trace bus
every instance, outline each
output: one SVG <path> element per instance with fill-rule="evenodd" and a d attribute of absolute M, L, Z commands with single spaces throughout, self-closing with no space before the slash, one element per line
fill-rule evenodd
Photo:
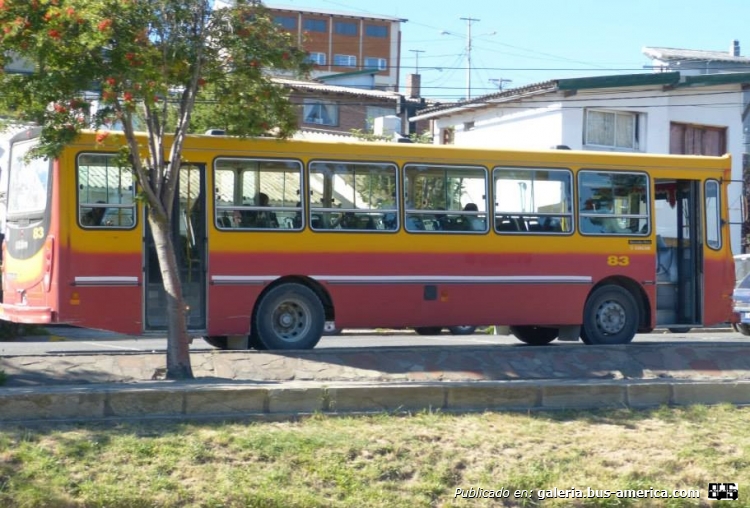
<path fill-rule="evenodd" d="M 315 347 L 325 329 L 378 327 L 436 329 L 454 326 L 504 324 L 526 344 L 541 345 L 558 340 L 581 340 L 588 344 L 624 344 L 656 327 L 687 328 L 731 322 L 734 267 L 729 238 L 727 191 L 730 178 L 731 157 L 678 156 L 565 150 L 525 151 L 393 143 L 308 141 L 197 135 L 186 140 L 173 214 L 173 234 L 191 334 L 219 347 L 254 347 L 270 349 L 306 349 Z M 97 144 L 96 133 L 84 132 L 53 161 L 24 157 L 38 142 L 38 131 L 31 129 L 14 136 L 11 145 L 0 318 L 17 323 L 62 323 L 135 335 L 166 330 L 166 301 L 154 246 L 131 168 L 117 165 L 118 136 Z"/>

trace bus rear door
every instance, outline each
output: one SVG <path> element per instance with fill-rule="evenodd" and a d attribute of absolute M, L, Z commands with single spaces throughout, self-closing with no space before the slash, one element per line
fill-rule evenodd
<path fill-rule="evenodd" d="M 184 300 L 188 308 L 188 328 L 192 331 L 204 331 L 206 326 L 206 194 L 201 190 L 205 188 L 205 165 L 186 164 L 181 167 L 178 181 L 179 197 L 176 201 L 172 220 L 172 240 L 174 244 Z M 146 220 L 144 240 L 145 264 L 144 270 L 145 310 L 145 327 L 147 331 L 163 330 L 167 329 L 167 301 L 153 238 Z"/>

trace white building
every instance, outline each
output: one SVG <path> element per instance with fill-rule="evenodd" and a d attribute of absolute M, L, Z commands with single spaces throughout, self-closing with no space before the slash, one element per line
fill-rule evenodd
<path fill-rule="evenodd" d="M 712 155 L 733 154 L 732 183 L 729 187 L 732 248 L 735 253 L 741 252 L 741 223 L 743 144 L 743 88 L 750 84 L 750 73 L 737 73 L 702 75 L 685 75 L 678 71 L 648 74 L 620 75 L 554 80 L 502 91 L 469 100 L 426 108 L 409 121 L 430 120 L 435 143 L 464 146 L 531 149 L 543 149 L 563 145 L 575 150 L 609 150 L 613 151 Z"/>

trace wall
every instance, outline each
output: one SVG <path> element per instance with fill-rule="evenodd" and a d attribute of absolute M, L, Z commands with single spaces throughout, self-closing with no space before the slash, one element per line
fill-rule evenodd
<path fill-rule="evenodd" d="M 517 105 L 506 109 L 496 108 L 471 111 L 463 114 L 440 119 L 435 123 L 438 129 L 455 126 L 454 145 L 461 146 L 530 149 L 548 148 L 559 143 L 562 133 L 562 116 L 560 107 L 556 104 L 544 109 L 529 107 L 519 109 Z M 468 131 L 464 130 L 464 123 L 474 121 L 474 128 Z M 435 142 L 440 143 L 440 137 L 435 133 Z"/>

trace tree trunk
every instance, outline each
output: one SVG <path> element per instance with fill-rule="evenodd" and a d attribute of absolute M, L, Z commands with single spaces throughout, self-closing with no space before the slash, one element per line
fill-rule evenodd
<path fill-rule="evenodd" d="M 191 366 L 189 349 L 190 339 L 187 330 L 187 308 L 184 300 L 175 251 L 168 221 L 150 212 L 148 218 L 155 246 L 167 301 L 167 321 L 168 325 L 167 350 L 167 379 L 192 379 L 193 375 Z"/>

